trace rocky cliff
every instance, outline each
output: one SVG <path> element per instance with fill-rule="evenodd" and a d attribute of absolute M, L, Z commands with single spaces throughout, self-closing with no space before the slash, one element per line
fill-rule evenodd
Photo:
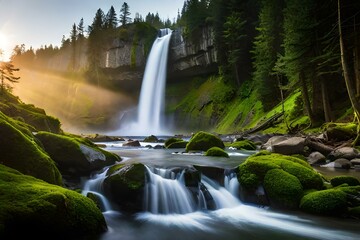
<path fill-rule="evenodd" d="M 217 72 L 217 53 L 214 46 L 214 33 L 213 29 L 209 27 L 206 27 L 201 30 L 200 38 L 195 41 L 188 40 L 183 37 L 183 29 L 180 28 L 173 31 L 172 37 L 170 45 L 169 60 L 169 79 L 171 80 L 180 78 L 185 77 L 190 77 L 198 75 L 202 75 Z"/>

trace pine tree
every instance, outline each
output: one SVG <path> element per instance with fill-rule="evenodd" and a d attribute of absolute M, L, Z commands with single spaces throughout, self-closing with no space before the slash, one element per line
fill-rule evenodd
<path fill-rule="evenodd" d="M 120 10 L 120 22 L 122 26 L 126 26 L 125 25 L 131 22 L 131 18 L 129 16 L 131 15 L 129 5 L 125 2 L 124 2 Z"/>
<path fill-rule="evenodd" d="M 78 33 L 77 31 L 77 27 L 75 23 L 74 23 L 72 27 L 71 34 L 70 32 L 71 49 L 71 56 L 70 67 L 73 72 L 76 68 L 76 64 L 77 40 Z"/>
<path fill-rule="evenodd" d="M 105 29 L 115 29 L 117 26 L 118 19 L 117 18 L 115 10 L 113 6 L 111 6 L 107 14 L 106 13 L 105 22 Z"/>
<path fill-rule="evenodd" d="M 14 76 L 14 72 L 19 71 L 19 68 L 15 68 L 12 62 L 0 62 L 0 71 L 1 89 L 1 94 L 4 94 L 5 91 L 10 91 L 12 88 L 10 84 L 13 83 L 17 83 L 20 78 L 21 77 L 18 77 Z"/>

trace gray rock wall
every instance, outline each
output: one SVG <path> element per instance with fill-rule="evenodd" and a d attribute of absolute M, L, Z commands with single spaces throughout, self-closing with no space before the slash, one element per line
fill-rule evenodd
<path fill-rule="evenodd" d="M 173 33 L 170 45 L 169 62 L 169 72 L 170 78 L 175 78 L 183 76 L 195 76 L 201 74 L 211 73 L 218 70 L 213 66 L 217 66 L 217 53 L 214 46 L 214 34 L 213 29 L 209 27 L 206 27 L 202 29 L 200 40 L 199 38 L 196 43 L 184 39 L 182 29 L 178 29 L 173 31 Z"/>

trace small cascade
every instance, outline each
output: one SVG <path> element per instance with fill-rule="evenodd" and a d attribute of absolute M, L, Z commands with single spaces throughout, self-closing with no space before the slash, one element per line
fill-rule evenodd
<path fill-rule="evenodd" d="M 230 173 L 225 173 L 224 182 L 224 186 L 234 197 L 239 198 L 239 190 L 240 186 L 239 182 L 237 178 L 237 174 L 234 172 L 228 172 Z"/>
<path fill-rule="evenodd" d="M 111 211 L 112 209 L 110 204 L 106 197 L 103 194 L 103 182 L 105 178 L 106 172 L 105 170 L 103 173 L 97 174 L 91 179 L 87 180 L 84 185 L 82 192 L 82 195 L 86 196 L 89 193 L 96 195 L 101 202 L 101 207 L 103 212 Z"/>
<path fill-rule="evenodd" d="M 212 180 L 204 175 L 201 176 L 202 180 L 203 185 L 204 184 L 211 195 L 214 201 L 216 206 L 215 207 L 216 209 L 225 208 L 229 208 L 238 206 L 241 204 L 240 200 L 225 188 L 218 183 Z"/>
<path fill-rule="evenodd" d="M 196 204 L 192 197 L 191 192 L 187 189 L 182 180 L 181 174 L 176 174 L 170 170 L 166 169 L 152 168 L 147 167 L 147 171 L 148 177 L 147 183 L 145 187 L 144 202 L 145 206 L 145 210 L 150 212 L 154 214 L 173 214 L 171 213 L 184 214 L 196 211 Z"/>

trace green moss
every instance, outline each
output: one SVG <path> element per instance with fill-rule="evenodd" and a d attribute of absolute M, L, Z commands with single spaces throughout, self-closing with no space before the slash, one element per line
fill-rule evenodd
<path fill-rule="evenodd" d="M 33 137 L 24 134 L 16 128 L 16 125 L 11 125 L 12 121 L 8 121 L 9 118 L 0 118 L 0 139 L 0 148 L 1 152 L 0 159 L 0 163 L 18 170 L 23 173 L 33 176 L 53 184 L 62 185 L 62 177 L 54 162 L 47 154 L 37 143 Z"/>
<path fill-rule="evenodd" d="M 301 183 L 304 189 L 317 189 L 319 190 L 323 188 L 323 182 L 322 177 L 318 173 L 311 169 L 304 167 L 304 166 L 297 163 L 284 161 L 281 164 L 282 169 L 291 174 L 297 177 Z"/>
<path fill-rule="evenodd" d="M 348 213 L 349 213 L 350 216 L 360 219 L 360 206 L 358 206 L 356 207 L 350 208 Z"/>
<path fill-rule="evenodd" d="M 239 179 L 240 184 L 246 188 L 253 188 L 264 181 L 264 177 L 266 176 L 267 172 L 273 169 L 280 169 L 290 174 L 298 179 L 301 184 L 303 189 L 323 189 L 324 186 L 322 177 L 306 162 L 298 158 L 279 154 L 271 153 L 267 151 L 262 151 L 249 157 L 248 157 L 246 161 L 239 166 L 238 181 Z M 256 178 L 253 176 L 254 174 Z"/>
<path fill-rule="evenodd" d="M 331 140 L 344 141 L 355 138 L 357 135 L 357 124 L 353 123 L 328 123 L 323 126 L 324 131 L 326 131 L 326 133 L 327 137 Z"/>
<path fill-rule="evenodd" d="M 227 152 L 226 152 L 222 149 L 218 147 L 213 147 L 209 149 L 208 149 L 205 154 L 207 156 L 225 157 L 229 158 L 229 156 Z"/>
<path fill-rule="evenodd" d="M 264 188 L 270 200 L 272 205 L 289 208 L 297 208 L 303 193 L 303 189 L 301 184 L 298 178 L 280 169 L 272 169 L 267 172 L 264 178 Z"/>
<path fill-rule="evenodd" d="M 340 190 L 334 189 L 328 189 L 330 190 L 325 190 L 313 192 L 306 195 L 301 199 L 300 208 L 305 211 L 310 213 L 324 215 L 331 215 L 340 216 L 347 212 L 347 206 L 346 193 Z"/>
<path fill-rule="evenodd" d="M 330 180 L 331 184 L 331 185 L 335 187 L 345 183 L 349 185 L 349 186 L 353 186 L 360 185 L 360 183 L 358 179 L 354 177 L 345 175 L 343 176 L 338 176 L 334 177 Z"/>
<path fill-rule="evenodd" d="M 206 151 L 212 147 L 218 147 L 222 149 L 226 148 L 222 140 L 218 137 L 213 134 L 202 131 L 198 131 L 194 136 L 192 136 L 190 140 L 186 146 L 186 150 L 187 152 L 193 150 L 195 150 Z"/>
<path fill-rule="evenodd" d="M 170 147 L 168 146 L 175 142 L 179 142 L 184 140 L 183 139 L 175 137 L 170 137 L 172 138 L 168 138 L 164 143 L 165 148 L 166 148 Z"/>
<path fill-rule="evenodd" d="M 57 164 L 60 169 L 65 172 L 76 170 L 80 172 L 88 172 L 92 170 L 99 170 L 105 166 L 113 164 L 121 159 L 117 154 L 111 153 L 100 148 L 95 144 L 88 139 L 74 135 L 69 134 L 65 135 L 56 134 L 42 131 L 37 133 L 36 138 L 41 141 L 46 151 Z M 94 152 L 99 154 L 99 158 L 102 158 L 102 161 L 94 161 L 91 156 L 86 155 L 81 148 L 82 144 L 92 149 Z"/>
<path fill-rule="evenodd" d="M 76 237 L 85 236 L 89 236 L 103 232 L 106 228 L 105 220 L 102 214 L 93 201 L 74 191 L 68 190 L 59 186 L 49 184 L 43 181 L 30 176 L 24 175 L 17 171 L 0 164 L 0 237 L 17 235 L 20 228 L 22 233 L 25 231 L 28 235 L 44 236 L 51 233 L 60 236 Z"/>
<path fill-rule="evenodd" d="M 186 141 L 181 140 L 181 141 L 174 142 L 170 144 L 169 144 L 167 148 L 171 149 L 174 148 L 186 148 L 186 145 L 189 143 Z"/>
<path fill-rule="evenodd" d="M 256 146 L 254 142 L 250 140 L 240 140 L 242 141 L 237 141 L 232 143 L 230 146 L 231 147 L 233 147 L 239 150 L 256 150 Z"/>

